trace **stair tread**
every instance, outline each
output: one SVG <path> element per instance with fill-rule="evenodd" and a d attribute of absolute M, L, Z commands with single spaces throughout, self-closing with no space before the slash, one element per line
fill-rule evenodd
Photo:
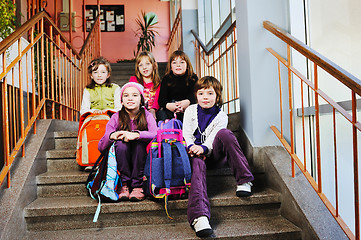
<path fill-rule="evenodd" d="M 77 131 L 57 131 L 59 132 L 54 132 L 54 138 L 77 138 Z"/>
<path fill-rule="evenodd" d="M 57 184 L 66 183 L 71 183 L 72 181 L 76 182 L 74 183 L 85 182 L 89 174 L 89 172 L 82 171 L 76 170 L 67 170 L 65 171 L 49 171 L 41 174 L 37 176 L 37 183 L 40 184 L 52 184 L 59 183 Z M 207 177 L 231 177 L 232 179 L 232 173 L 230 168 L 224 168 L 222 169 L 212 170 L 208 170 L 207 173 Z M 255 175 L 258 174 L 263 174 L 261 173 L 254 173 Z"/>
<path fill-rule="evenodd" d="M 89 172 L 80 171 L 76 170 L 70 170 L 68 171 L 56 171 L 46 172 L 37 176 L 37 184 L 40 185 L 44 184 L 48 184 L 77 183 L 84 183 L 86 180 L 89 174 Z"/>
<path fill-rule="evenodd" d="M 65 183 L 69 183 L 73 181 L 76 183 L 83 182 L 85 182 L 89 174 L 89 172 L 82 171 L 76 170 L 67 170 L 65 171 L 49 171 L 41 174 L 37 176 L 37 183 L 40 184 L 52 184 L 59 183 L 57 184 Z M 208 171 L 207 174 L 208 177 L 213 176 L 221 176 L 219 177 L 231 176 L 231 170 L 227 168 L 223 169 L 215 170 L 213 170 Z M 63 182 L 60 180 L 63 179 Z"/>
<path fill-rule="evenodd" d="M 45 216 L 83 214 L 93 214 L 98 202 L 90 197 L 88 196 L 76 196 L 74 197 L 60 197 L 38 198 L 27 206 L 25 209 L 25 216 L 28 217 Z M 279 203 L 279 193 L 271 189 L 266 189 L 263 191 L 254 193 L 251 197 L 241 198 L 236 197 L 234 191 L 221 193 L 210 196 L 210 201 L 212 206 L 223 206 L 246 205 L 251 205 L 273 203 Z M 131 202 L 127 201 L 114 203 L 102 203 L 102 212 L 112 213 L 117 212 L 142 211 L 152 211 L 163 210 L 163 201 L 154 201 L 146 199 L 146 200 L 139 202 Z M 171 200 L 169 203 L 169 209 L 186 209 L 188 200 Z"/>
<path fill-rule="evenodd" d="M 28 239 L 65 239 L 69 240 L 82 238 L 83 239 L 165 239 L 198 239 L 194 232 L 186 222 L 180 222 L 182 223 L 177 223 L 150 225 L 127 226 L 108 228 L 98 228 L 69 230 L 51 231 L 33 232 L 29 232 Z M 281 216 L 276 217 L 243 219 L 233 220 L 228 220 L 217 222 L 211 222 L 214 232 L 212 238 L 243 239 L 250 239 L 250 237 L 254 237 L 258 239 L 301 239 L 301 233 L 299 228 Z"/>

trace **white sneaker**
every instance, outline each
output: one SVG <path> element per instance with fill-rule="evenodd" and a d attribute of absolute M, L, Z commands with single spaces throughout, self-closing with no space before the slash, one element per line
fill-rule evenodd
<path fill-rule="evenodd" d="M 197 218 L 193 221 L 192 225 L 195 231 L 197 236 L 200 237 L 209 237 L 213 232 L 213 231 L 209 223 L 209 221 L 207 217 L 206 216 L 202 216 Z"/>
<path fill-rule="evenodd" d="M 236 195 L 239 197 L 246 197 L 252 195 L 251 187 L 254 185 L 250 182 L 246 182 L 248 183 L 241 184 L 237 186 Z"/>
<path fill-rule="evenodd" d="M 92 170 L 93 166 L 86 166 L 84 169 L 85 172 L 90 172 Z"/>

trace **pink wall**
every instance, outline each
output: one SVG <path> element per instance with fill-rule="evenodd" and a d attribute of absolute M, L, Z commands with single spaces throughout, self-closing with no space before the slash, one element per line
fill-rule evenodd
<path fill-rule="evenodd" d="M 158 19 L 157 30 L 160 34 L 156 36 L 156 46 L 153 50 L 153 54 L 158 62 L 166 62 L 168 59 L 166 44 L 170 35 L 170 29 L 169 2 L 157 0 L 101 0 L 101 5 L 124 5 L 125 15 L 125 32 L 102 32 L 101 35 L 102 47 L 101 51 L 103 56 L 112 62 L 122 59 L 134 59 L 133 52 L 136 48 L 138 40 L 135 36 L 136 24 L 135 20 L 142 11 L 149 12 L 151 11 L 157 13 Z M 79 51 L 83 43 L 83 30 L 82 26 L 83 22 L 83 8 L 81 0 L 73 0 L 73 9 L 76 13 L 75 22 L 76 32 L 72 32 L 72 43 Z M 49 0 L 46 10 L 52 17 L 54 13 L 54 2 Z M 96 5 L 97 1 L 95 0 L 87 0 L 83 2 L 87 5 Z M 58 0 L 57 8 L 59 12 L 62 10 L 62 1 Z M 69 36 L 66 32 L 65 36 Z"/>

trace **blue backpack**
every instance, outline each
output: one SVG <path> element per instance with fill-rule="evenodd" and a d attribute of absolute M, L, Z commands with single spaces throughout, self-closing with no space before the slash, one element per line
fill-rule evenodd
<path fill-rule="evenodd" d="M 119 200 L 119 196 L 117 190 L 121 188 L 120 172 L 117 169 L 117 160 L 116 162 L 114 143 L 113 143 L 108 151 L 107 151 L 98 158 L 93 167 L 90 173 L 86 182 L 86 187 L 89 191 L 90 196 L 95 200 L 98 200 L 98 205 L 92 222 L 97 222 L 101 207 L 101 202 L 116 202 Z M 98 169 L 95 175 L 95 177 L 93 173 L 98 165 Z"/>
<path fill-rule="evenodd" d="M 145 185 L 145 193 L 156 198 L 164 198 L 165 202 L 165 208 L 167 216 L 172 219 L 168 213 L 168 197 L 179 198 L 187 198 L 188 191 L 190 186 L 191 176 L 191 168 L 190 163 L 186 149 L 186 145 L 182 135 L 182 130 L 176 128 L 181 128 L 182 124 L 179 120 L 173 119 L 166 122 L 160 122 L 156 137 L 150 143 L 147 148 L 148 153 L 147 156 L 144 172 L 146 182 Z"/>

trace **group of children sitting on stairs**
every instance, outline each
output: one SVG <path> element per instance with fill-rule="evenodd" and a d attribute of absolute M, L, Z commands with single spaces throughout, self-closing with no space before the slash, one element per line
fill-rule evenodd
<path fill-rule="evenodd" d="M 221 109 L 222 101 L 222 85 L 216 78 L 209 76 L 199 79 L 194 72 L 188 56 L 183 51 L 175 51 L 171 55 L 167 64 L 165 75 L 161 82 L 158 72 L 158 66 L 152 54 L 148 52 L 142 52 L 137 56 L 135 64 L 135 76 L 131 77 L 128 83 L 124 84 L 121 88 L 110 81 L 111 71 L 110 63 L 102 57 L 94 59 L 89 65 L 88 70 L 91 81 L 84 90 L 80 114 L 89 113 L 103 113 L 109 110 L 116 112 L 111 117 L 107 124 L 104 136 L 100 139 L 98 147 L 100 152 L 104 151 L 114 143 L 117 162 L 122 184 L 119 194 L 120 200 L 140 201 L 145 199 L 143 188 L 143 177 L 147 144 L 157 135 L 157 121 L 174 118 L 174 116 L 183 121 L 183 134 L 187 147 L 192 169 L 191 186 L 189 192 L 187 213 L 189 222 L 198 237 L 206 237 L 211 235 L 213 231 L 209 223 L 210 215 L 210 204 L 207 194 L 206 174 L 207 166 L 220 167 L 227 161 L 231 168 L 237 183 L 236 195 L 241 198 L 252 195 L 251 186 L 254 179 L 247 161 L 234 134 L 227 129 L 228 117 Z"/>

